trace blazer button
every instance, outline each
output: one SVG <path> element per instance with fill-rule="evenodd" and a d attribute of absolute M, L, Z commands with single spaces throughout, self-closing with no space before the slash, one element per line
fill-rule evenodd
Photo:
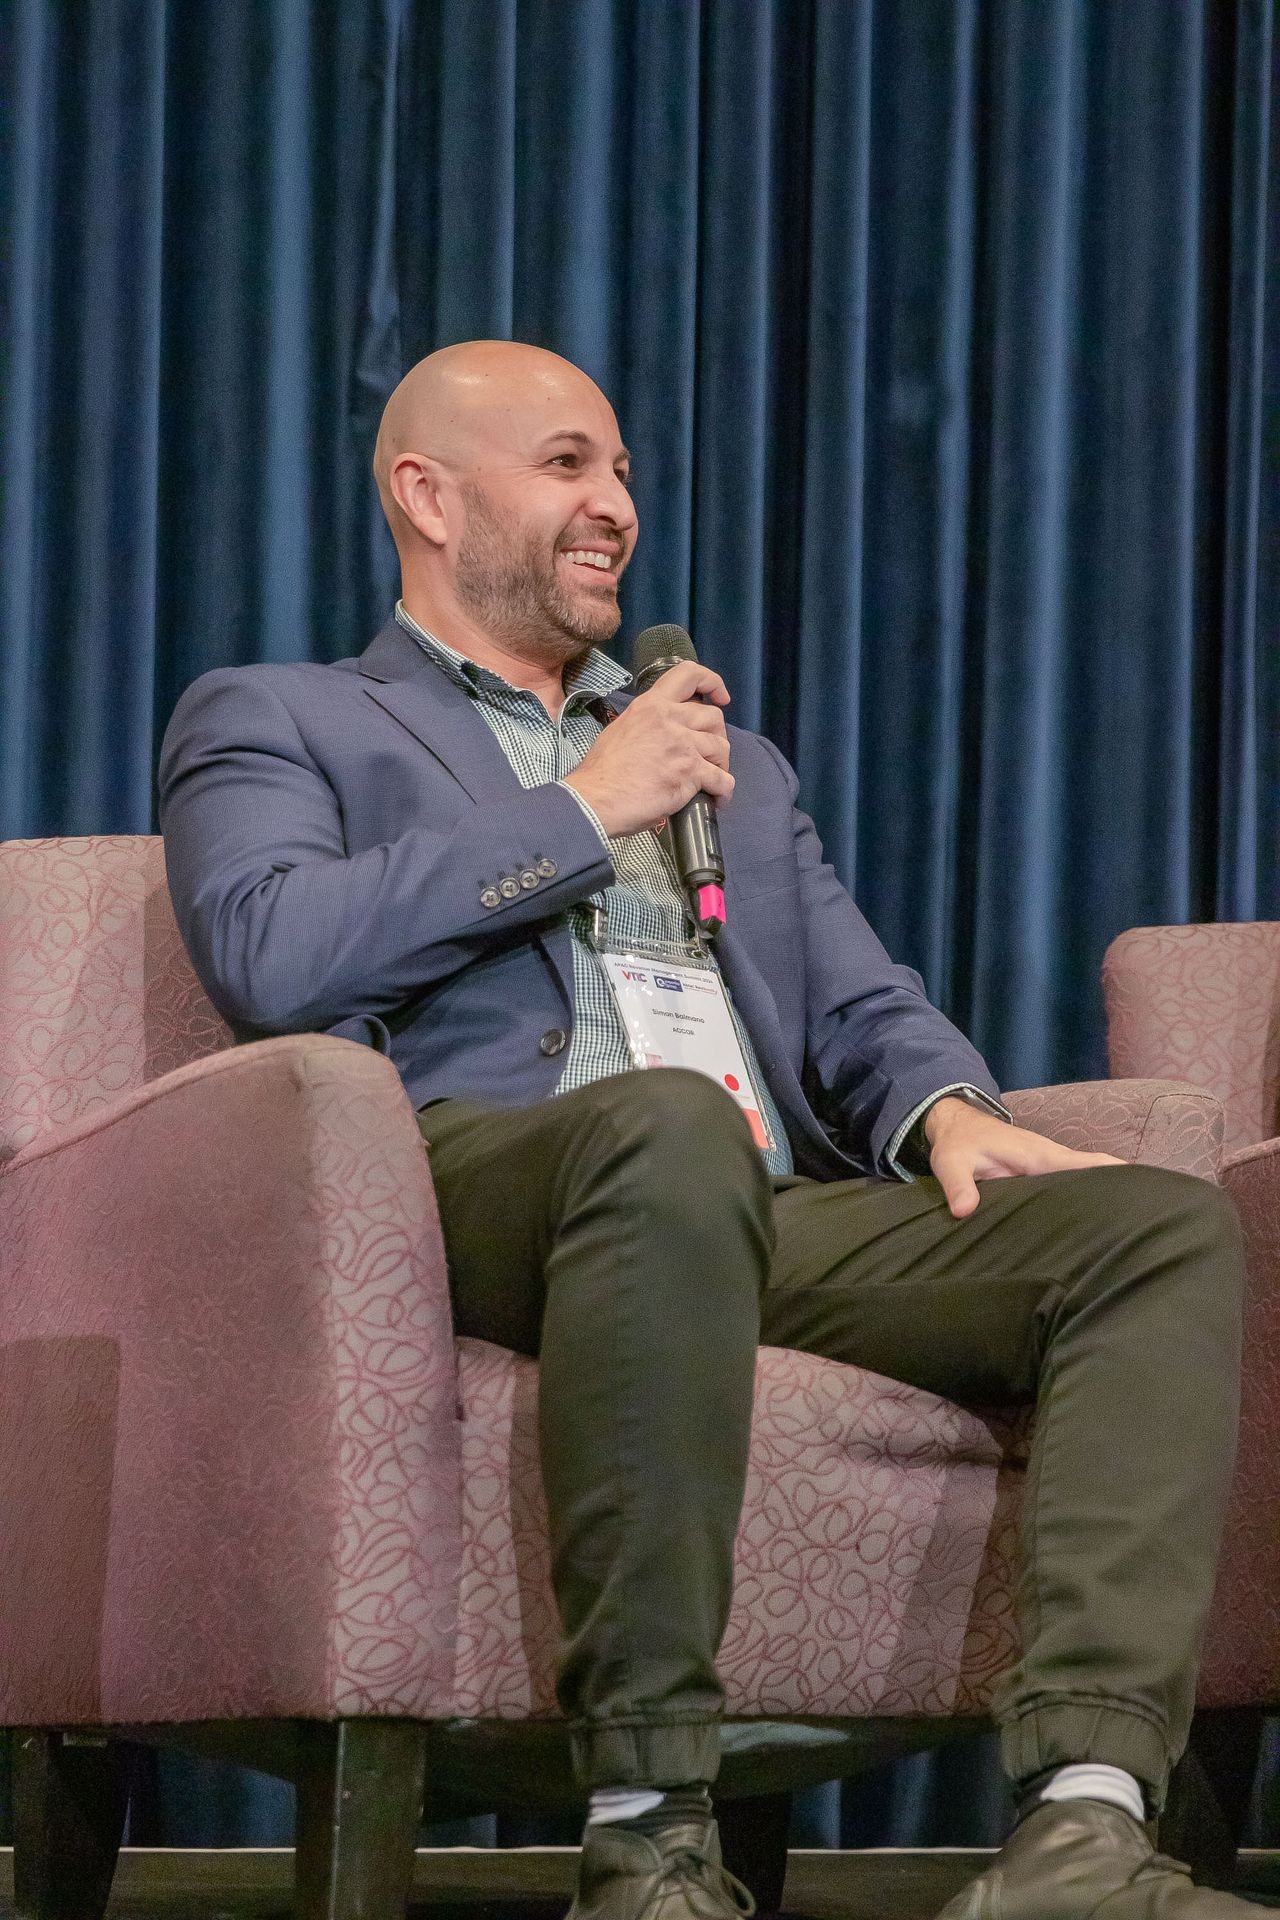
<path fill-rule="evenodd" d="M 552 1028 L 543 1033 L 539 1042 L 540 1052 L 546 1056 L 554 1056 L 559 1054 L 567 1044 L 567 1033 L 561 1028 Z"/>
<path fill-rule="evenodd" d="M 502 878 L 499 883 L 499 890 L 502 897 L 509 900 L 518 897 L 520 890 L 520 883 L 512 876 L 508 875 Z"/>
<path fill-rule="evenodd" d="M 502 897 L 497 888 L 490 885 L 485 887 L 480 894 L 480 903 L 487 909 L 491 909 L 500 905 Z"/>
<path fill-rule="evenodd" d="M 536 864 L 536 874 L 545 880 L 555 877 L 558 871 L 556 863 L 548 858 L 543 857 Z"/>
<path fill-rule="evenodd" d="M 520 886 L 526 890 L 534 890 L 539 883 L 539 874 L 532 868 L 525 868 L 519 875 Z"/>

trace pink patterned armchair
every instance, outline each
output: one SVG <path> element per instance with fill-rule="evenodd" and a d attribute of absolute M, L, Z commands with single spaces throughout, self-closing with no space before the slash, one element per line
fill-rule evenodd
<path fill-rule="evenodd" d="M 1198 1088 L 1219 1101 L 1225 1122 L 1220 1178 L 1242 1215 L 1248 1273 L 1240 1451 L 1200 1678 L 1199 1699 L 1210 1710 L 1251 1702 L 1252 1710 L 1201 1714 L 1193 1736 L 1223 1801 L 1227 1839 L 1238 1838 L 1257 1750 L 1262 1707 L 1280 1708 L 1280 922 L 1139 928 L 1120 934 L 1107 951 L 1103 964 L 1110 1070 L 1120 1086 L 1130 1077 L 1161 1076 Z M 1225 1869 L 1231 1846 L 1225 1844 L 1219 1864 Z"/>
<path fill-rule="evenodd" d="M 7 1538 L 0 1564 L 0 1725 L 13 1729 L 19 1913 L 100 1915 L 109 1889 L 124 1814 L 118 1740 L 173 1741 L 275 1771 L 299 1782 L 297 1913 L 370 1919 L 402 1913 L 421 1802 L 498 1793 L 492 1756 L 503 1754 L 504 1793 L 528 1751 L 527 1798 L 569 1790 L 551 1680 L 556 1634 L 534 1431 L 536 1366 L 477 1340 L 454 1340 L 430 1173 L 407 1097 L 388 1061 L 350 1042 L 304 1034 L 235 1048 L 189 967 L 170 910 L 158 839 L 102 838 L 0 845 L 0 1468 Z M 987 1418 L 852 1367 L 768 1349 L 760 1357 L 751 1472 L 738 1544 L 736 1598 L 722 1657 L 731 1713 L 723 1786 L 726 1796 L 836 1774 L 974 1722 L 1013 1651 L 1011 1570 L 1026 1421 Z M 1214 1178 L 1223 1118 L 1214 1092 L 1135 1081 L 1009 1095 L 1019 1117 L 1061 1138 Z M 1253 1642 L 1214 1672 L 1224 1700 L 1257 1699 Z"/>

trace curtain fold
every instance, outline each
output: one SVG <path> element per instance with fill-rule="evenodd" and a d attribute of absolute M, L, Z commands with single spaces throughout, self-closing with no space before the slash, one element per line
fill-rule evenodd
<path fill-rule="evenodd" d="M 1221 659 L 1215 914 L 1222 919 L 1250 919 L 1274 913 L 1277 859 L 1276 796 L 1280 787 L 1280 559 L 1276 506 L 1280 469 L 1280 24 L 1269 0 L 1245 0 L 1236 18 L 1228 207 L 1222 210 L 1231 245 L 1223 266 L 1226 306 L 1222 627 L 1232 640 Z"/>
<path fill-rule="evenodd" d="M 61 9 L 24 8 L 7 24 L 4 96 L 12 105 L 3 139 L 4 309 L 3 587 L 0 591 L 0 832 L 28 829 L 39 816 L 91 819 L 106 800 L 127 818 L 151 816 L 152 688 L 156 652 L 155 579 L 160 530 L 157 497 L 162 186 L 165 98 L 162 8 L 138 3 L 119 22 L 99 10 L 80 24 Z"/>
<path fill-rule="evenodd" d="M 210 666 L 259 660 L 332 659 L 361 649 L 395 597 L 395 559 L 368 472 L 379 411 L 403 369 L 437 345 L 477 335 L 525 338 L 568 354 L 604 385 L 635 455 L 641 542 L 624 590 L 624 640 L 653 620 L 680 620 L 731 685 L 734 719 L 765 728 L 794 759 L 832 860 L 895 955 L 913 964 L 1011 1087 L 1104 1071 L 1098 968 L 1108 940 L 1134 923 L 1280 916 L 1280 171 L 1277 0 L 493 0 L 228 0 L 202 9 L 156 0 L 11 0 L 0 19 L 1 337 L 0 836 L 151 830 L 158 742 L 180 690 Z"/>

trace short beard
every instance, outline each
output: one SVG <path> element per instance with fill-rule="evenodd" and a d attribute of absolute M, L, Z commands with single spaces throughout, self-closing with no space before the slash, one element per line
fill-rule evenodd
<path fill-rule="evenodd" d="M 478 481 L 463 481 L 461 491 L 468 516 L 458 553 L 454 587 L 461 605 L 491 637 L 518 653 L 553 664 L 565 664 L 612 637 L 621 622 L 616 600 L 578 606 L 564 591 L 556 573 L 556 553 L 547 553 L 539 536 L 522 532 L 518 519 L 497 510 Z"/>

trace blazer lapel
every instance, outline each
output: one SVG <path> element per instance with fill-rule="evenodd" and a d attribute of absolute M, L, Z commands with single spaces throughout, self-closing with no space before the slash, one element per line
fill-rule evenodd
<path fill-rule="evenodd" d="M 393 619 L 381 630 L 362 656 L 358 667 L 368 695 L 418 740 L 478 805 L 510 799 L 521 791 L 520 783 L 495 736 L 466 693 L 432 662 L 408 633 Z"/>

